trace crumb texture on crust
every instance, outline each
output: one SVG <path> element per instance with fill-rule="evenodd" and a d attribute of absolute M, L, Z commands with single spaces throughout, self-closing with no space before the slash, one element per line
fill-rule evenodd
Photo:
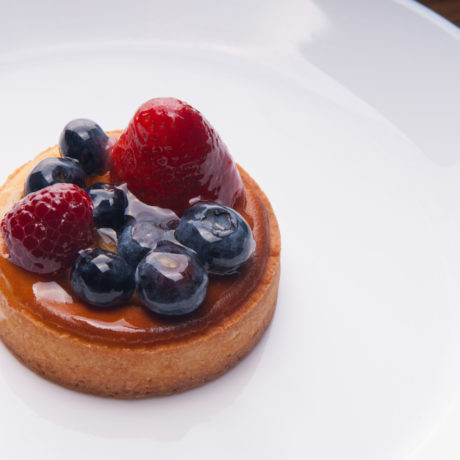
<path fill-rule="evenodd" d="M 98 395 L 122 398 L 138 398 L 153 395 L 165 395 L 186 390 L 200 385 L 221 375 L 234 365 L 252 349 L 261 337 L 271 321 L 276 304 L 280 272 L 280 236 L 277 222 L 269 201 L 252 178 L 240 168 L 247 185 L 253 189 L 265 208 L 269 230 L 269 253 L 263 273 L 257 287 L 237 310 L 222 322 L 187 340 L 134 348 L 124 345 L 105 344 L 91 341 L 45 323 L 28 311 L 23 305 L 11 305 L 11 297 L 5 293 L 14 290 L 13 282 L 0 273 L 0 336 L 7 347 L 27 366 L 44 377 L 69 388 Z M 0 207 L 4 208 L 21 198 L 24 176 L 42 158 L 56 154 L 57 148 L 46 151 L 11 175 L 0 191 Z"/>

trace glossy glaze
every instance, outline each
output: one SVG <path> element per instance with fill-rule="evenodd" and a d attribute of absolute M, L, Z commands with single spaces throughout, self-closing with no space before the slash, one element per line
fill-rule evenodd
<path fill-rule="evenodd" d="M 207 295 L 202 305 L 191 314 L 175 318 L 169 318 L 151 313 L 142 307 L 135 295 L 129 304 L 109 311 L 99 311 L 79 302 L 72 293 L 67 274 L 58 279 L 50 280 L 24 271 L 9 262 L 3 241 L 0 242 L 0 287 L 7 295 L 9 304 L 18 308 L 25 308 L 33 315 L 46 322 L 73 334 L 109 344 L 125 342 L 128 346 L 137 346 L 181 340 L 205 332 L 209 327 L 216 325 L 239 307 L 258 283 L 262 273 L 268 253 L 268 240 L 265 208 L 255 192 L 248 187 L 247 175 L 241 171 L 246 190 L 245 205 L 238 208 L 247 220 L 252 228 L 257 245 L 254 255 L 240 270 L 237 274 L 226 277 L 211 277 Z M 10 178 L 1 191 L 0 209 L 3 215 L 11 202 L 18 199 L 18 186 L 33 164 L 19 170 Z M 51 284 L 42 284 L 53 280 L 59 285 L 55 294 Z M 62 302 L 56 299 L 68 298 L 62 290 L 72 297 L 73 302 Z M 49 149 L 47 156 L 57 155 L 57 150 Z M 42 156 L 33 161 L 38 161 Z"/>

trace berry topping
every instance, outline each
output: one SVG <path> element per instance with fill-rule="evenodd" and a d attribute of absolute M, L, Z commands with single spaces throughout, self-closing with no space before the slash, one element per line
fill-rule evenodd
<path fill-rule="evenodd" d="M 72 183 L 84 189 L 85 184 L 86 174 L 77 162 L 68 158 L 49 157 L 42 160 L 34 167 L 27 177 L 25 183 L 25 194 L 37 191 L 55 183 Z"/>
<path fill-rule="evenodd" d="M 206 271 L 195 256 L 189 254 L 185 251 L 181 253 L 167 252 L 159 248 L 148 253 L 138 265 L 135 276 L 136 287 L 138 296 L 145 307 L 156 313 L 175 316 L 189 313 L 195 310 L 203 301 L 206 295 L 208 282 L 208 277 Z"/>
<path fill-rule="evenodd" d="M 117 252 L 116 246 L 118 237 L 117 233 L 114 229 L 107 227 L 102 227 L 100 228 L 96 228 L 95 237 L 95 246 L 100 248 L 106 250 L 113 252 Z"/>
<path fill-rule="evenodd" d="M 126 182 L 130 191 L 143 201 L 149 204 L 171 209 L 179 214 L 183 213 L 190 205 L 198 200 L 216 201 L 232 207 L 243 195 L 243 185 L 237 169 L 225 145 L 217 133 L 209 123 L 197 110 L 182 101 L 172 98 L 156 98 L 144 103 L 137 111 L 126 129 L 113 147 L 113 177 L 116 182 Z"/>
<path fill-rule="evenodd" d="M 109 138 L 97 123 L 91 120 L 85 119 L 76 119 L 69 122 L 62 131 L 59 141 L 59 148 L 63 156 L 77 160 L 88 175 L 101 174 L 106 170 L 107 166 L 109 142 Z"/>
<path fill-rule="evenodd" d="M 241 215 L 232 209 L 215 203 L 198 203 L 187 210 L 183 215 L 175 232 L 176 239 L 186 246 L 193 249 L 209 272 L 222 275 L 234 273 L 252 254 L 255 248 L 255 243 L 250 227 Z"/>
<path fill-rule="evenodd" d="M 29 271 L 39 274 L 50 274 L 72 265 L 78 255 L 78 251 L 91 245 L 93 240 L 93 219 L 92 215 L 93 205 L 91 199 L 84 190 L 73 184 L 58 183 L 27 195 L 20 201 L 16 203 L 4 217 L 1 223 L 1 231 L 12 262 Z"/>
<path fill-rule="evenodd" d="M 117 246 L 118 253 L 132 266 L 136 267 L 140 260 L 152 249 L 156 247 L 157 242 L 165 236 L 165 231 L 157 225 L 152 220 L 135 220 L 133 219 L 126 224 L 121 231 L 118 237 Z"/>
<path fill-rule="evenodd" d="M 176 240 L 170 239 L 172 240 L 162 239 L 156 243 L 155 250 L 165 252 L 179 254 L 185 254 L 196 258 L 198 257 L 195 251 L 183 245 Z"/>
<path fill-rule="evenodd" d="M 71 285 L 76 295 L 83 301 L 93 306 L 104 308 L 119 306 L 128 300 L 132 296 L 134 289 L 134 269 L 120 256 L 112 252 L 97 248 L 95 249 L 88 249 L 81 251 L 79 256 L 71 272 Z"/>
<path fill-rule="evenodd" d="M 128 202 L 125 194 L 123 191 L 112 184 L 106 183 L 97 183 L 86 189 L 93 202 L 94 206 L 93 214 L 94 218 L 94 223 L 97 228 L 106 227 L 115 229 L 119 229 L 124 224 L 124 212 Z"/>

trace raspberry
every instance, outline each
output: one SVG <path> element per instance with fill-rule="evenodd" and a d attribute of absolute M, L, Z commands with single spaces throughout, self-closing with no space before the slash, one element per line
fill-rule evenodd
<path fill-rule="evenodd" d="M 225 145 L 218 134 L 200 112 L 182 101 L 171 98 L 155 98 L 145 103 L 138 109 L 133 118 L 112 149 L 113 163 L 112 177 L 115 182 L 126 182 L 130 191 L 143 201 L 149 204 L 171 209 L 180 215 L 195 202 L 204 200 L 217 202 L 232 207 L 243 197 L 243 185 L 237 169 Z"/>
<path fill-rule="evenodd" d="M 29 194 L 20 201 L 16 203 L 4 217 L 1 223 L 1 231 L 12 262 L 24 269 L 42 275 L 54 273 L 72 265 L 78 255 L 78 251 L 91 245 L 93 240 L 93 204 L 86 192 L 74 184 L 64 183 L 58 183 Z"/>

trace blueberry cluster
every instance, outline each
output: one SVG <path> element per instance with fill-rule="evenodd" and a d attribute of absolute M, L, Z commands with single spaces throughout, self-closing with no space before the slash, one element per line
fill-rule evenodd
<path fill-rule="evenodd" d="M 255 244 L 250 227 L 240 214 L 228 207 L 214 203 L 200 203 L 191 207 L 180 220 L 165 222 L 160 210 L 156 212 L 154 206 L 150 214 L 144 212 L 135 217 L 129 216 L 125 224 L 118 229 L 117 254 L 99 249 L 83 251 L 72 271 L 71 282 L 74 290 L 81 299 L 90 304 L 99 307 L 115 307 L 131 296 L 134 288 L 143 305 L 152 312 L 171 316 L 187 314 L 195 310 L 203 301 L 206 295 L 208 284 L 208 274 L 224 275 L 234 273 L 253 253 Z M 129 277 L 134 283 L 125 282 Z"/>
<path fill-rule="evenodd" d="M 59 141 L 59 149 L 63 158 L 47 158 L 41 161 L 36 165 L 28 176 L 25 183 L 25 195 L 56 183 L 72 183 L 83 188 L 88 176 L 101 174 L 107 170 L 109 154 L 109 138 L 99 125 L 93 121 L 85 119 L 76 119 L 68 123 L 62 131 Z"/>
<path fill-rule="evenodd" d="M 93 213 L 94 225 L 97 229 L 110 230 L 116 237 L 116 252 L 97 248 L 82 250 L 71 271 L 70 280 L 75 294 L 86 303 L 98 308 L 112 308 L 123 304 L 136 292 L 143 305 L 152 312 L 171 316 L 187 314 L 195 310 L 205 300 L 208 284 L 208 274 L 226 275 L 234 273 L 253 253 L 255 244 L 250 227 L 240 214 L 228 207 L 215 203 L 202 202 L 190 207 L 180 220 L 173 211 L 141 203 L 124 185 L 118 186 L 109 183 L 97 182 L 85 189 L 94 204 Z M 100 175 L 106 171 L 110 162 L 109 156 L 110 146 L 109 138 L 94 121 L 79 118 L 68 123 L 62 132 L 58 145 L 63 158 L 46 158 L 36 165 L 26 179 L 24 193 L 28 194 L 59 182 L 72 183 L 84 189 L 88 176 Z"/>

